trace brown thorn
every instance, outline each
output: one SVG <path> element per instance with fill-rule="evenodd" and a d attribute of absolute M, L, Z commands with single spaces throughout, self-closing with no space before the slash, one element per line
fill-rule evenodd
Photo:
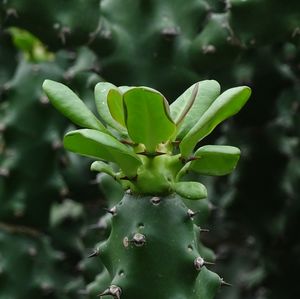
<path fill-rule="evenodd" d="M 109 295 L 114 297 L 115 299 L 119 299 L 121 298 L 121 294 L 122 292 L 121 288 L 115 285 L 111 285 L 110 287 L 103 292 L 98 295 L 98 296 L 102 297 L 100 296 L 105 296 Z"/>
<path fill-rule="evenodd" d="M 195 258 L 194 262 L 194 266 L 196 270 L 200 271 L 204 265 L 214 265 L 214 263 L 205 261 L 201 256 L 197 256 L 199 257 Z"/>
<path fill-rule="evenodd" d="M 100 252 L 99 249 L 95 249 L 92 253 L 87 256 L 87 258 L 91 258 L 94 257 L 99 256 Z"/>
<path fill-rule="evenodd" d="M 145 151 L 143 152 L 135 153 L 138 154 L 151 157 L 156 156 L 164 155 L 167 153 L 163 152 L 159 152 L 157 151 L 153 153 L 150 153 Z"/>
<path fill-rule="evenodd" d="M 168 27 L 161 30 L 161 35 L 168 41 L 170 41 L 177 37 L 179 34 L 179 32 L 177 28 L 175 27 Z"/>
<path fill-rule="evenodd" d="M 0 168 L 0 178 L 1 176 L 4 177 L 9 177 L 10 173 L 10 171 L 8 169 L 4 168 Z"/>
<path fill-rule="evenodd" d="M 6 10 L 6 18 L 10 17 L 11 16 L 15 17 L 16 18 L 20 17 L 18 15 L 18 14 L 17 10 L 13 8 L 10 8 Z"/>
<path fill-rule="evenodd" d="M 90 230 L 100 229 L 103 230 L 107 228 L 107 226 L 108 225 L 104 224 L 104 222 L 100 222 L 100 223 L 93 224 L 88 226 L 87 229 Z"/>
<path fill-rule="evenodd" d="M 102 209 L 109 213 L 113 216 L 115 216 L 117 212 L 115 205 L 114 207 L 110 208 L 111 209 L 105 208 Z"/>
<path fill-rule="evenodd" d="M 224 281 L 222 277 L 221 280 L 221 286 L 225 286 L 230 287 L 233 285 L 231 284 L 230 284 Z"/>
<path fill-rule="evenodd" d="M 204 261 L 204 265 L 215 265 L 215 263 L 206 261 Z"/>
<path fill-rule="evenodd" d="M 188 158 L 185 160 L 185 163 L 189 163 L 188 162 L 197 160 L 200 158 L 196 157 L 193 156 Z"/>
<path fill-rule="evenodd" d="M 188 209 L 187 213 L 190 218 L 192 218 L 200 212 L 198 211 L 194 212 L 193 210 L 189 209 Z"/>
<path fill-rule="evenodd" d="M 123 139 L 119 141 L 122 143 L 125 144 L 132 146 L 137 146 L 138 144 L 128 140 Z"/>

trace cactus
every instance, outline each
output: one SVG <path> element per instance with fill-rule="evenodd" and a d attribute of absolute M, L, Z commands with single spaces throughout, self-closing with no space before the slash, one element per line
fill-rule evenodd
<path fill-rule="evenodd" d="M 4 262 L 6 274 L 1 275 L 1 298 L 35 298 L 48 297 L 60 299 L 69 297 L 69 285 L 66 281 L 73 282 L 72 298 L 77 298 L 76 290 L 82 288 L 78 282 L 82 280 L 76 267 L 84 252 L 83 243 L 81 239 L 84 225 L 86 225 L 85 209 L 80 201 L 84 194 L 86 203 L 96 199 L 99 193 L 96 186 L 91 186 L 89 179 L 88 164 L 80 162 L 77 156 L 63 152 L 61 146 L 61 137 L 69 124 L 55 115 L 47 99 L 42 93 L 40 86 L 46 77 L 58 80 L 67 80 L 80 87 L 78 81 L 85 87 L 87 98 L 89 97 L 87 86 L 96 74 L 89 69 L 95 56 L 85 49 L 78 49 L 75 60 L 66 50 L 52 55 L 40 50 L 42 45 L 30 33 L 14 28 L 10 32 L 14 37 L 14 48 L 7 36 L 3 36 L 4 43 L 1 51 L 3 63 L 7 60 L 16 61 L 16 71 L 13 64 L 1 72 L 0 133 L 0 196 L 1 242 L 0 246 L 1 258 L 5 261 L 9 249 L 14 253 L 8 257 L 16 262 Z M 51 282 L 51 291 L 39 289 L 44 277 Z M 25 253 L 30 244 L 36 247 L 36 258 Z M 23 233 L 13 233 L 19 227 L 26 231 L 35 231 L 34 238 Z M 51 257 L 53 251 L 60 251 L 63 261 Z M 12 228 L 5 231 L 5 235 L 2 239 L 2 227 Z M 18 265 L 13 276 L 8 273 Z M 26 40 L 26 48 L 22 47 L 21 40 Z M 38 268 L 44 263 L 44 272 Z M 31 266 L 36 273 L 30 274 Z M 60 268 L 56 267 L 59 262 Z M 82 180 L 84 174 L 86 179 Z"/>
<path fill-rule="evenodd" d="M 47 228 L 49 224 L 49 213 L 53 202 L 66 196 L 70 189 L 72 196 L 79 200 L 87 184 L 91 197 L 95 196 L 87 181 L 83 181 L 71 169 L 78 168 L 82 170 L 87 167 L 78 161 L 77 157 L 64 154 L 61 150 L 61 138 L 68 124 L 58 118 L 52 111 L 47 99 L 42 94 L 40 87 L 43 80 L 48 77 L 62 81 L 64 77 L 78 86 L 77 80 L 86 87 L 89 81 L 93 80 L 95 73 L 88 70 L 93 63 L 95 57 L 85 49 L 79 49 L 77 58 L 75 62 L 69 57 L 69 53 L 63 51 L 55 55 L 35 50 L 37 46 L 43 49 L 39 41 L 27 32 L 22 31 L 16 28 L 10 28 L 12 33 L 17 41 L 26 40 L 27 49 L 22 49 L 25 55 L 20 56 L 18 65 L 12 78 L 4 84 L 0 107 L 1 118 L 0 123 L 0 187 L 0 218 L 5 222 L 31 226 L 42 230 Z M 36 189 L 37 184 L 44 187 Z M 43 55 L 35 56 L 36 52 Z M 38 61 L 43 57 L 43 61 Z"/>
<path fill-rule="evenodd" d="M 36 0 L 30 0 L 25 2 L 16 0 L 9 0 L 3 2 L 1 9 L 2 21 L 5 27 L 14 26 L 24 28 L 40 38 L 52 48 L 58 49 L 64 46 L 81 46 L 87 43 L 90 39 L 90 34 L 98 28 L 98 12 L 97 8 L 99 4 L 99 0 L 83 1 L 80 0 L 64 2 L 59 1 L 47 2 L 43 2 Z M 45 28 L 47 28 L 47 34 L 45 34 Z"/>
<path fill-rule="evenodd" d="M 1 298 L 13 299 L 21 299 L 30 298 L 34 299 L 47 298 L 59 299 L 76 298 L 76 289 L 82 282 L 80 278 L 73 277 L 68 273 L 65 261 L 65 254 L 54 249 L 48 236 L 36 230 L 24 226 L 8 225 L 0 222 L 0 272 Z"/>
<path fill-rule="evenodd" d="M 95 99 L 98 112 L 105 125 L 89 110 L 75 93 L 63 84 L 47 79 L 43 85 L 43 89 L 53 105 L 75 124 L 84 128 L 67 133 L 64 138 L 64 146 L 70 151 L 96 159 L 91 166 L 92 170 L 105 173 L 117 180 L 126 192 L 122 200 L 108 211 L 112 216 L 110 237 L 105 241 L 100 243 L 91 256 L 99 256 L 107 271 L 99 280 L 98 287 L 104 282 L 99 290 L 100 296 L 110 296 L 123 299 L 132 298 L 213 298 L 223 280 L 216 274 L 206 268 L 213 262 L 211 258 L 199 243 L 200 229 L 193 220 L 196 213 L 187 207 L 183 201 L 200 200 L 207 197 L 206 187 L 199 182 L 186 181 L 186 173 L 192 172 L 208 175 L 224 175 L 232 172 L 238 161 L 240 153 L 239 149 L 231 146 L 204 145 L 194 152 L 197 143 L 207 136 L 219 123 L 238 112 L 247 101 L 251 93 L 249 88 L 244 86 L 230 89 L 220 94 L 220 86 L 216 81 L 208 80 L 197 82 L 187 90 L 170 106 L 162 94 L 153 89 L 145 87 L 117 87 L 109 83 L 98 83 L 95 88 Z"/>

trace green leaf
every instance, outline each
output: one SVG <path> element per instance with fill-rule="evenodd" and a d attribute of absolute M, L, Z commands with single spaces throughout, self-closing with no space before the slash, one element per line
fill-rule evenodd
<path fill-rule="evenodd" d="M 196 283 L 196 294 L 195 298 L 200 298 L 211 299 L 215 298 L 215 296 L 220 287 L 221 283 L 221 280 L 219 276 L 215 273 L 209 270 L 205 267 L 203 267 L 200 272 L 197 278 Z"/>
<path fill-rule="evenodd" d="M 208 145 L 199 148 L 196 152 L 194 156 L 198 159 L 191 162 L 189 169 L 194 171 L 203 175 L 208 175 L 219 176 L 228 174 L 232 172 L 235 168 L 239 159 L 240 155 L 240 151 L 237 147 L 218 145 Z"/>
<path fill-rule="evenodd" d="M 112 167 L 108 164 L 101 161 L 96 161 L 92 163 L 90 169 L 93 171 L 102 172 L 100 173 L 105 173 L 113 177 L 115 176 L 115 173 Z"/>
<path fill-rule="evenodd" d="M 64 138 L 64 144 L 65 148 L 73 152 L 86 156 L 107 161 L 113 162 L 119 165 L 124 172 L 127 176 L 135 176 L 137 169 L 141 162 L 137 155 L 130 149 L 113 137 L 107 134 L 103 133 L 99 131 L 88 129 L 81 129 L 83 130 L 78 130 L 67 133 Z"/>
<path fill-rule="evenodd" d="M 43 88 L 46 94 L 50 101 L 56 109 L 68 118 L 74 123 L 82 127 L 107 132 L 107 129 L 103 125 L 96 117 L 87 107 L 79 97 L 69 88 L 63 84 L 50 80 L 45 80 L 43 84 Z"/>
<path fill-rule="evenodd" d="M 108 94 L 108 98 L 107 98 L 109 110 L 113 118 L 120 124 L 124 127 L 126 126 L 124 116 L 125 118 L 124 112 L 123 101 L 123 97 L 121 93 L 117 90 L 113 89 L 111 89 Z"/>
<path fill-rule="evenodd" d="M 172 118 L 177 124 L 184 113 L 185 115 L 179 127 L 176 139 L 182 139 L 195 125 L 212 103 L 220 94 L 220 86 L 218 82 L 214 80 L 205 80 L 197 83 L 193 85 L 184 92 L 176 101 L 171 104 L 170 109 Z M 198 90 L 194 99 L 193 98 L 193 93 L 195 88 L 199 83 Z M 192 99 L 194 101 L 191 103 Z"/>
<path fill-rule="evenodd" d="M 203 199 L 207 197 L 207 192 L 206 187 L 202 184 L 198 182 L 178 182 L 174 184 L 174 191 L 181 196 L 188 199 L 195 200 Z"/>
<path fill-rule="evenodd" d="M 119 92 L 117 87 L 110 83 L 106 82 L 99 82 L 95 87 L 94 93 L 95 99 L 96 104 L 98 112 L 102 119 L 110 126 L 114 128 L 122 133 L 126 132 L 124 121 L 124 116 L 123 117 L 123 124 L 115 117 L 116 113 L 118 115 L 122 113 L 124 115 L 123 110 L 122 98 L 122 94 Z M 120 105 L 122 108 L 122 112 L 120 112 Z M 121 127 L 120 123 L 123 125 Z"/>
<path fill-rule="evenodd" d="M 176 126 L 169 116 L 168 108 L 168 104 L 162 94 L 152 89 L 144 87 L 130 88 L 124 95 L 125 120 L 129 135 L 134 142 L 139 143 L 143 143 L 146 147 L 147 151 L 154 152 L 158 144 L 164 142 L 168 141 L 168 140 L 176 130 Z"/>
<path fill-rule="evenodd" d="M 55 57 L 53 53 L 48 51 L 46 45 L 43 44 L 38 38 L 28 31 L 17 27 L 10 27 L 6 29 L 11 35 L 14 45 L 18 49 L 24 53 L 25 57 L 28 61 L 34 62 L 53 61 Z"/>
<path fill-rule="evenodd" d="M 189 156 L 198 142 L 211 133 L 214 128 L 220 123 L 229 117 L 235 114 L 242 108 L 249 98 L 251 93 L 251 88 L 244 86 L 241 87 L 231 88 L 220 95 L 210 106 L 195 125 L 188 133 L 183 139 L 179 145 L 182 156 L 185 157 Z"/>

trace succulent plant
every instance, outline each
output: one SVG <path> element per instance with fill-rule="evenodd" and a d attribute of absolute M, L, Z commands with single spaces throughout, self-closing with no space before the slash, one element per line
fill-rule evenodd
<path fill-rule="evenodd" d="M 161 93 L 149 87 L 117 87 L 109 83 L 98 83 L 95 87 L 95 102 L 102 122 L 89 110 L 75 93 L 63 84 L 47 79 L 43 85 L 43 89 L 53 105 L 75 124 L 84 128 L 67 133 L 64 138 L 64 147 L 73 152 L 96 159 L 91 166 L 92 171 L 103 172 L 113 177 L 123 187 L 125 194 L 121 201 L 108 211 L 112 216 L 110 237 L 98 245 L 92 256 L 99 256 L 107 271 L 105 279 L 108 285 L 103 284 L 104 289 L 99 290 L 100 296 L 110 295 L 116 298 L 212 298 L 223 281 L 219 276 L 205 267 L 213 262 L 199 243 L 200 228 L 192 221 L 197 211 L 193 211 L 184 204 L 184 200 L 200 200 L 207 197 L 206 187 L 199 182 L 187 181 L 184 176 L 190 171 L 204 175 L 224 175 L 232 172 L 238 162 L 240 149 L 230 146 L 204 145 L 194 151 L 197 144 L 209 134 L 219 123 L 238 112 L 247 101 L 251 93 L 250 88 L 244 86 L 232 88 L 220 94 L 220 84 L 212 79 L 195 83 L 170 105 Z"/>

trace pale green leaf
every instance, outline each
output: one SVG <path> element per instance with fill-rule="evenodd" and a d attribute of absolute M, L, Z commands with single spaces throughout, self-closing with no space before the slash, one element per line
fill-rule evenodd
<path fill-rule="evenodd" d="M 193 85 L 189 88 L 179 97 L 170 106 L 171 116 L 175 123 L 179 123 L 178 122 L 183 114 L 186 114 L 179 126 L 176 139 L 182 139 L 195 125 L 212 103 L 220 94 L 220 86 L 218 82 L 214 80 L 205 80 L 197 83 Z M 192 97 L 194 89 L 197 85 L 198 83 L 198 90 L 194 99 Z M 187 112 L 185 112 L 185 108 L 189 108 Z M 193 99 L 193 103 L 189 102 Z"/>
<path fill-rule="evenodd" d="M 202 184 L 198 182 L 176 182 L 173 187 L 175 192 L 181 196 L 185 198 L 193 200 L 197 200 L 202 199 L 207 197 L 207 192 L 206 187 Z"/>
<path fill-rule="evenodd" d="M 228 174 L 232 172 L 235 168 L 239 159 L 240 155 L 240 150 L 236 147 L 220 145 L 209 145 L 198 148 L 194 156 L 198 159 L 191 162 L 191 163 L 188 169 L 194 171 L 203 175 L 208 175 L 219 176 Z"/>
<path fill-rule="evenodd" d="M 95 87 L 94 93 L 96 106 L 99 114 L 106 124 L 122 133 L 126 133 L 126 129 L 124 127 L 124 115 L 123 118 L 123 126 L 121 125 L 119 120 L 114 117 L 120 114 L 120 105 L 122 108 L 122 95 L 118 88 L 112 84 L 107 82 L 99 82 Z"/>
<path fill-rule="evenodd" d="M 50 80 L 45 80 L 43 84 L 43 89 L 50 101 L 56 109 L 68 118 L 74 123 L 82 127 L 92 129 L 98 130 L 103 132 L 107 132 L 107 130 L 104 126 L 96 117 L 87 107 L 81 99 L 68 87 L 61 83 Z"/>
<path fill-rule="evenodd" d="M 126 126 L 124 117 L 125 117 L 124 113 L 123 100 L 123 96 L 119 91 L 115 89 L 111 89 L 108 94 L 107 100 L 110 113 L 114 119 L 116 121 L 124 127 Z"/>
<path fill-rule="evenodd" d="M 214 128 L 220 123 L 229 117 L 235 114 L 242 108 L 249 98 L 251 93 L 251 88 L 244 86 L 233 88 L 226 91 L 219 96 L 210 106 L 191 130 L 185 136 L 179 145 L 182 156 L 186 157 L 190 155 L 198 142 L 211 133 Z"/>
<path fill-rule="evenodd" d="M 95 130 L 87 129 L 81 129 L 83 130 L 78 130 L 67 133 L 64 138 L 64 144 L 65 148 L 73 152 L 86 156 L 116 163 L 124 172 L 128 176 L 135 176 L 138 167 L 141 163 L 140 159 L 133 151 L 113 137 L 109 135 Z"/>
<path fill-rule="evenodd" d="M 102 172 L 100 173 L 105 173 L 113 177 L 115 176 L 115 173 L 111 165 L 108 164 L 101 161 L 96 161 L 92 163 L 90 169 L 93 171 Z"/>
<path fill-rule="evenodd" d="M 146 147 L 147 151 L 154 152 L 158 144 L 164 142 L 168 141 L 176 129 L 174 122 L 170 118 L 168 110 L 168 105 L 162 94 L 152 89 L 144 87 L 130 88 L 127 92 L 124 93 L 125 120 L 129 135 L 134 142 L 139 143 L 143 143 Z"/>

